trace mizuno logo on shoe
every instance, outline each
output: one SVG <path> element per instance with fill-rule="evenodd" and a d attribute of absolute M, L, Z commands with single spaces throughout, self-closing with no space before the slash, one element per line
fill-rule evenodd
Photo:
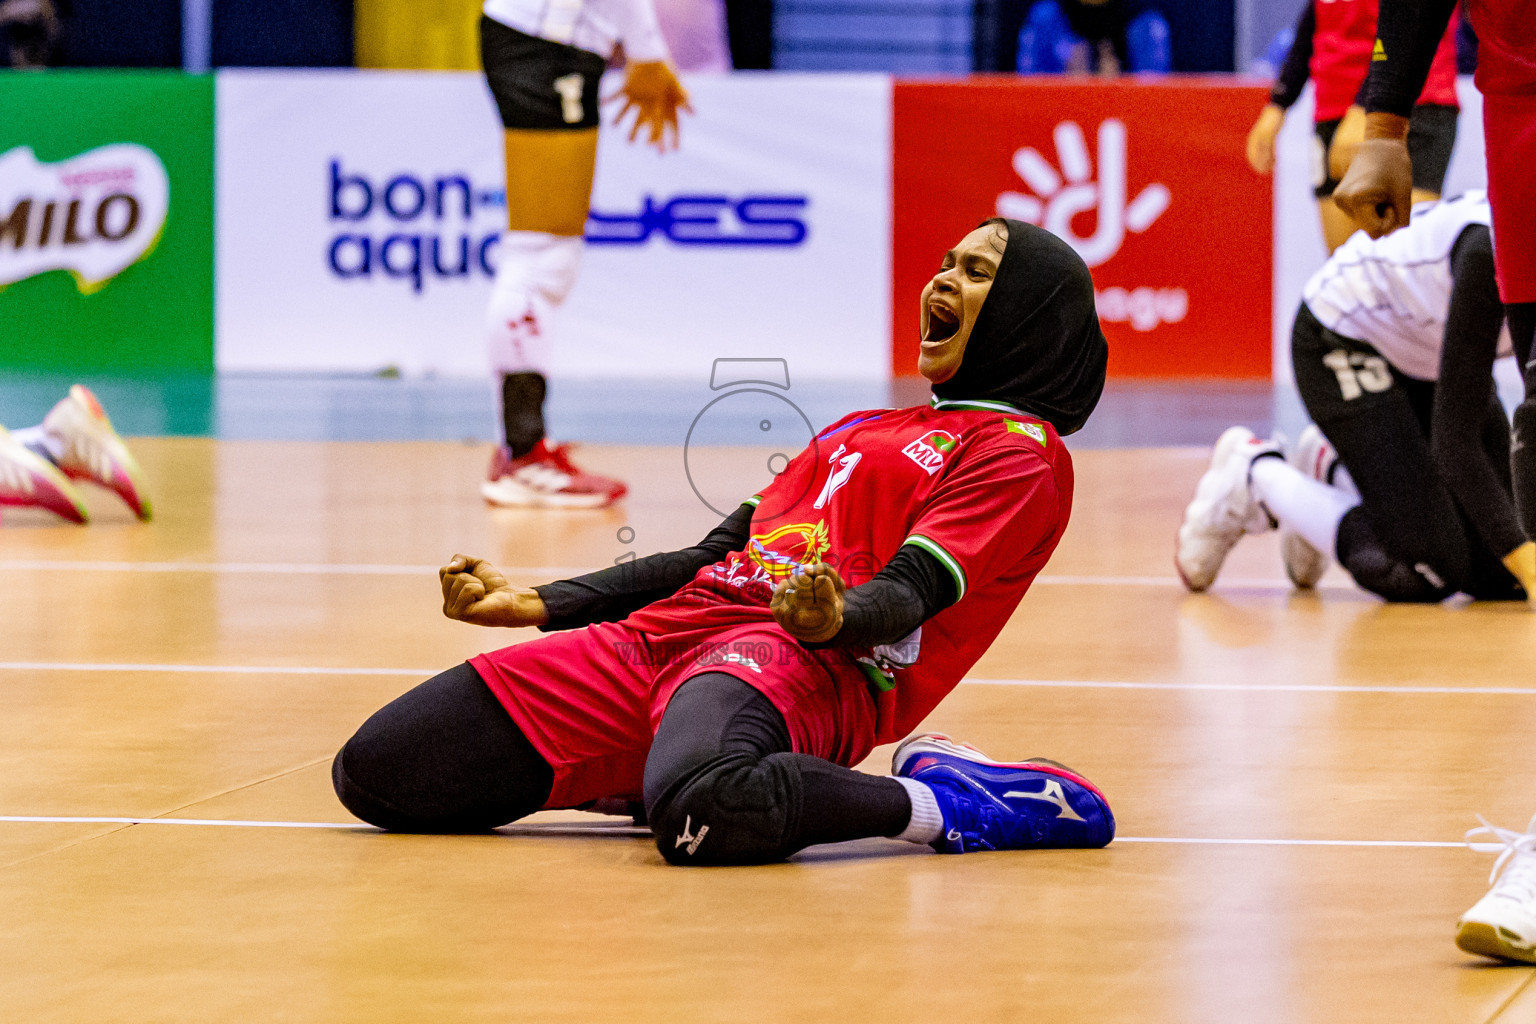
<path fill-rule="evenodd" d="M 675 848 L 682 847 L 686 844 L 686 851 L 689 855 L 693 855 L 709 831 L 709 825 L 702 825 L 696 834 L 691 833 L 691 814 L 685 817 L 685 826 L 682 834 L 678 836 L 675 842 Z"/>
<path fill-rule="evenodd" d="M 1056 805 L 1059 810 L 1058 819 L 1071 820 L 1085 822 L 1084 818 L 1072 809 L 1065 796 L 1061 783 L 1054 779 L 1047 779 L 1041 792 L 1032 792 L 1013 790 L 1003 793 L 1003 798 L 1019 798 L 1045 801 Z"/>

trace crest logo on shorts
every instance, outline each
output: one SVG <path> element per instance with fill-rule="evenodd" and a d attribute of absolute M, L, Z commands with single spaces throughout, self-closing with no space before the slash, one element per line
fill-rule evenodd
<path fill-rule="evenodd" d="M 30 147 L 17 147 L 0 155 L 0 288 L 49 271 L 64 270 L 72 274 L 81 293 L 91 294 L 151 252 L 165 225 L 169 199 L 168 174 L 158 155 L 143 146 L 125 143 L 103 146 L 56 163 L 39 162 Z"/>
<path fill-rule="evenodd" d="M 747 552 L 750 558 L 775 580 L 788 579 L 801 565 L 823 561 L 830 548 L 828 529 L 824 519 L 815 523 L 788 524 L 763 535 L 752 537 Z"/>
<path fill-rule="evenodd" d="M 931 476 L 942 467 L 945 455 L 954 450 L 961 438 L 942 430 L 934 430 L 911 442 L 902 449 L 902 453 L 910 458 Z"/>

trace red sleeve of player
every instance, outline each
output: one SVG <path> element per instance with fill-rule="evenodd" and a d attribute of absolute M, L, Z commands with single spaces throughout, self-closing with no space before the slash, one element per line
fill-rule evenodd
<path fill-rule="evenodd" d="M 1044 458 L 1019 446 L 1007 445 L 979 451 L 956 464 L 922 510 L 905 543 L 915 545 L 936 557 L 955 579 L 958 601 L 968 590 L 983 586 L 1007 572 L 1057 532 L 1063 512 L 1053 470 Z"/>

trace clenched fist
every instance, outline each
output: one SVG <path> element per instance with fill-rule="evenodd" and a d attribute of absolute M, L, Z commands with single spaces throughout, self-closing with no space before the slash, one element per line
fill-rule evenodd
<path fill-rule="evenodd" d="M 775 589 L 770 604 L 770 609 L 776 620 L 791 635 L 802 642 L 817 643 L 831 639 L 841 629 L 845 604 L 844 597 L 845 586 L 835 568 L 819 562 L 805 566 Z"/>
<path fill-rule="evenodd" d="M 478 625 L 509 627 L 540 625 L 548 623 L 548 613 L 539 594 L 531 588 L 513 588 L 497 569 L 485 560 L 456 554 L 439 572 L 444 601 L 443 612 L 447 618 Z"/>

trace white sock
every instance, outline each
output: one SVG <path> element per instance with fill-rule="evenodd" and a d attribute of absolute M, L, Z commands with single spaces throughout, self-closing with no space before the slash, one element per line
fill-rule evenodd
<path fill-rule="evenodd" d="M 1359 492 L 1346 466 L 1340 461 L 1336 461 L 1329 475 L 1328 484 L 1358 498 Z"/>
<path fill-rule="evenodd" d="M 1298 534 L 1330 558 L 1335 556 L 1338 525 L 1345 514 L 1360 503 L 1359 497 L 1338 487 L 1326 485 L 1304 474 L 1279 458 L 1264 457 L 1256 460 L 1250 469 L 1250 481 L 1256 496 L 1276 519 L 1286 528 Z"/>
<path fill-rule="evenodd" d="M 51 461 L 56 463 L 62 458 L 66 446 L 62 440 L 49 434 L 42 425 L 14 430 L 10 432 L 15 440 L 34 451 L 46 452 Z"/>
<path fill-rule="evenodd" d="M 497 272 L 484 323 L 492 369 L 501 375 L 525 372 L 548 373 L 550 337 L 557 312 L 577 280 L 583 245 L 581 236 L 560 236 L 541 232 L 507 231 L 502 234 L 497 253 Z"/>
<path fill-rule="evenodd" d="M 912 809 L 909 823 L 903 831 L 894 837 L 914 844 L 927 845 L 938 839 L 943 832 L 943 818 L 933 791 L 925 784 L 907 777 L 890 776 L 907 790 Z"/>

